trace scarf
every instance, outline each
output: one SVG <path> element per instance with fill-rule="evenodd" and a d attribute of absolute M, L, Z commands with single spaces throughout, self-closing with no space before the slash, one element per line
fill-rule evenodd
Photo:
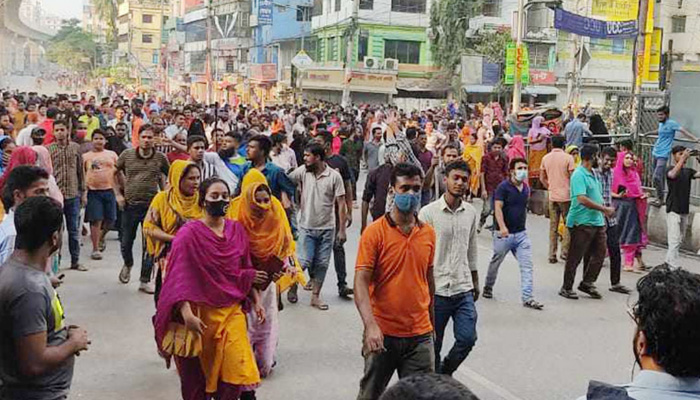
<path fill-rule="evenodd" d="M 575 145 L 570 145 L 566 147 L 566 153 L 572 155 L 573 151 L 578 150 L 578 147 Z M 580 153 L 576 155 L 572 157 L 574 157 L 575 165 L 576 167 L 580 166 L 581 162 Z"/>
<path fill-rule="evenodd" d="M 524 140 L 522 136 L 516 134 L 511 140 L 507 146 L 507 151 L 508 161 L 512 160 L 516 158 L 520 158 L 527 159 L 527 154 L 525 149 Z"/>
<path fill-rule="evenodd" d="M 248 239 L 242 224 L 226 219 L 223 238 L 218 236 L 199 219 L 188 223 L 180 229 L 172 244 L 168 260 L 168 270 L 158 301 L 154 324 L 157 343 L 161 345 L 169 323 L 178 312 L 175 308 L 183 301 L 201 304 L 215 308 L 223 308 L 242 303 L 246 312 L 249 305 L 246 299 L 252 287 L 255 274 L 250 257 Z"/>
<path fill-rule="evenodd" d="M 544 138 L 545 139 L 550 135 L 550 131 L 546 127 L 540 126 L 544 120 L 544 116 L 536 116 L 532 121 L 532 126 L 528 132 L 528 136 L 529 140 L 536 140 Z M 546 149 L 546 140 L 543 142 L 536 143 L 531 145 L 534 150 L 541 150 Z"/>
<path fill-rule="evenodd" d="M 640 177 L 634 165 L 628 168 L 624 167 L 624 156 L 632 153 L 618 152 L 616 165 L 613 171 L 613 181 L 611 189 L 614 193 L 619 193 L 619 188 L 622 184 L 626 189 L 626 197 L 633 198 L 638 198 L 642 196 L 644 192 L 643 191 Z"/>
<path fill-rule="evenodd" d="M 255 199 L 255 193 L 262 187 L 269 189 L 265 176 L 258 170 L 253 168 L 244 177 L 241 184 L 241 195 L 232 200 L 227 217 L 241 223 L 247 232 L 250 242 L 251 255 L 258 259 L 264 260 L 274 256 L 281 260 L 293 256 L 295 249 L 291 229 L 284 209 L 280 201 L 271 195 L 271 202 L 267 204 L 258 203 Z"/>
<path fill-rule="evenodd" d="M 4 171 L 3 175 L 0 178 L 0 192 L 3 190 L 7 180 L 12 170 L 18 166 L 25 165 L 36 166 L 38 157 L 36 152 L 29 146 L 20 146 L 15 148 L 11 155 L 7 166 Z"/>
<path fill-rule="evenodd" d="M 199 197 L 197 192 L 192 196 L 185 196 L 180 189 L 180 184 L 186 173 L 191 168 L 198 168 L 190 161 L 176 160 L 170 167 L 168 179 L 168 189 L 157 194 L 152 201 L 143 224 L 144 231 L 157 228 L 168 234 L 174 235 L 188 220 L 197 219 L 203 217 L 203 212 L 198 203 Z M 156 257 L 160 256 L 165 244 L 152 238 L 150 235 L 146 235 L 147 251 L 149 255 Z"/>

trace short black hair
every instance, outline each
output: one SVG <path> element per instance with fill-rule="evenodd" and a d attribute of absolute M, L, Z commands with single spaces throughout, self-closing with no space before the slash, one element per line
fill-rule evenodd
<path fill-rule="evenodd" d="M 405 134 L 407 139 L 410 141 L 414 140 L 417 136 L 418 132 L 417 128 L 413 127 L 409 127 L 408 129 L 407 127 Z"/>
<path fill-rule="evenodd" d="M 305 147 L 304 152 L 308 152 L 317 157 L 321 157 L 321 160 L 325 160 L 325 149 L 319 144 L 315 143 L 311 143 Z"/>
<path fill-rule="evenodd" d="M 59 112 L 58 108 L 52 107 L 51 108 L 47 108 L 46 117 L 50 119 L 55 119 L 57 116 Z"/>
<path fill-rule="evenodd" d="M 57 125 L 62 125 L 67 128 L 69 127 L 69 125 L 68 121 L 64 120 L 60 119 L 62 120 L 55 120 L 53 123 L 54 130 Z"/>
<path fill-rule="evenodd" d="M 49 175 L 47 171 L 40 167 L 27 165 L 21 165 L 13 168 L 10 172 L 3 188 L 2 199 L 5 210 L 10 210 L 14 205 L 14 191 L 18 190 L 22 191 L 27 189 L 37 181 L 41 179 L 49 180 Z"/>
<path fill-rule="evenodd" d="M 449 163 L 445 166 L 445 171 L 444 175 L 449 177 L 450 172 L 453 170 L 458 170 L 466 172 L 469 175 L 471 175 L 471 171 L 467 162 L 462 159 L 458 159 Z"/>
<path fill-rule="evenodd" d="M 95 136 L 96 135 L 100 135 L 105 138 L 106 138 L 106 136 L 105 132 L 98 128 L 94 130 L 93 129 L 92 136 L 93 140 Z"/>
<path fill-rule="evenodd" d="M 589 161 L 593 159 L 599 152 L 600 151 L 598 146 L 593 144 L 585 144 L 580 150 L 580 156 L 582 160 Z"/>
<path fill-rule="evenodd" d="M 127 124 L 124 122 L 119 122 L 115 124 L 115 130 L 121 126 L 122 126 L 128 129 L 128 124 Z"/>
<path fill-rule="evenodd" d="M 442 374 L 429 373 L 412 375 L 401 380 L 385 391 L 385 392 L 378 400 L 478 400 L 478 397 L 471 392 L 466 386 L 449 376 Z"/>
<path fill-rule="evenodd" d="M 209 188 L 213 185 L 217 183 L 222 183 L 226 187 L 231 195 L 231 189 L 226 182 L 222 179 L 218 177 L 210 177 L 201 182 L 199 189 L 199 197 L 198 202 L 200 207 L 204 207 L 206 194 Z"/>
<path fill-rule="evenodd" d="M 661 113 L 665 113 L 667 116 L 670 115 L 670 110 L 668 106 L 664 105 L 657 109 L 656 111 Z"/>
<path fill-rule="evenodd" d="M 33 251 L 37 250 L 49 240 L 53 234 L 62 230 L 63 224 L 63 208 L 56 200 L 46 196 L 36 196 L 28 199 L 18 206 L 15 212 L 14 219 L 15 227 L 17 234 L 15 244 L 15 248 L 24 250 Z"/>
<path fill-rule="evenodd" d="M 564 149 L 566 145 L 566 140 L 565 136 L 561 135 L 555 135 L 553 136 L 552 137 L 552 146 L 553 148 Z"/>
<path fill-rule="evenodd" d="M 319 137 L 323 139 L 325 146 L 331 146 L 333 141 L 333 137 L 332 133 L 329 132 L 324 130 L 317 133 L 316 137 Z"/>
<path fill-rule="evenodd" d="M 272 147 L 272 143 L 270 139 L 268 137 L 261 134 L 257 134 L 249 139 L 247 143 L 253 142 L 257 142 L 259 145 L 265 156 L 266 157 L 268 156 L 270 152 Z"/>
<path fill-rule="evenodd" d="M 154 127 L 150 124 L 144 124 L 139 128 L 138 133 L 139 137 L 143 132 L 148 131 L 154 132 Z"/>
<path fill-rule="evenodd" d="M 456 150 L 459 154 L 459 150 L 457 146 L 451 143 L 450 144 L 446 144 L 444 147 L 443 145 L 442 152 L 444 156 L 445 150 L 450 149 Z"/>
<path fill-rule="evenodd" d="M 187 148 L 188 150 L 196 143 L 201 142 L 204 144 L 205 150 L 208 146 L 208 145 L 206 137 L 198 135 L 191 135 L 193 136 L 188 136 L 187 141 Z"/>
<path fill-rule="evenodd" d="M 284 142 L 287 138 L 285 134 L 275 134 L 270 137 L 270 138 L 272 142 L 273 146 L 276 145 L 284 143 Z"/>
<path fill-rule="evenodd" d="M 623 139 L 625 140 L 621 140 L 619 143 L 620 146 L 623 146 L 628 149 L 632 149 L 634 147 L 634 143 L 633 140 L 629 139 Z"/>
<path fill-rule="evenodd" d="M 517 164 L 524 163 L 522 164 L 528 165 L 528 163 L 526 159 L 518 157 L 519 158 L 513 158 L 509 163 L 509 170 L 513 170 L 515 169 Z"/>
<path fill-rule="evenodd" d="M 225 134 L 225 135 L 232 138 L 240 143 L 241 143 L 242 139 L 242 137 L 238 132 L 232 131 L 230 131 Z"/>
<path fill-rule="evenodd" d="M 612 158 L 616 158 L 617 156 L 617 151 L 612 147 L 606 147 L 602 150 L 602 154 L 605 155 L 606 155 Z"/>
<path fill-rule="evenodd" d="M 505 148 L 507 144 L 507 142 L 505 138 L 501 137 L 496 137 L 492 142 L 492 146 L 496 144 L 500 145 Z"/>
<path fill-rule="evenodd" d="M 577 115 L 577 119 L 585 120 L 587 118 L 585 113 L 580 113 Z"/>
<path fill-rule="evenodd" d="M 644 333 L 646 340 L 646 351 L 665 372 L 677 377 L 700 377 L 700 275 L 685 270 L 659 266 L 640 279 L 637 284 L 638 300 L 633 311 L 639 330 Z"/>
<path fill-rule="evenodd" d="M 671 151 L 672 154 L 676 154 L 680 152 L 684 152 L 686 149 L 686 147 L 682 145 L 677 145 L 673 147 Z"/>
<path fill-rule="evenodd" d="M 407 163 L 397 163 L 392 169 L 390 180 L 391 187 L 395 185 L 398 177 L 403 177 L 412 178 L 419 175 L 422 179 L 423 175 L 421 169 L 417 166 L 413 164 Z"/>

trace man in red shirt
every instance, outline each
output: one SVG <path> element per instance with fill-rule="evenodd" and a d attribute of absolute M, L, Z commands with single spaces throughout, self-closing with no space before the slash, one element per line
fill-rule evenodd
<path fill-rule="evenodd" d="M 49 108 L 46 112 L 46 118 L 37 127 L 44 129 L 45 133 L 43 145 L 46 146 L 54 142 L 55 140 L 53 133 L 54 127 L 53 129 L 54 122 L 58 114 L 58 108 Z"/>
<path fill-rule="evenodd" d="M 493 197 L 496 189 L 500 183 L 507 179 L 509 175 L 508 159 L 503 150 L 507 143 L 504 138 L 496 138 L 491 145 L 490 151 L 483 156 L 481 167 L 481 196 L 483 201 L 483 205 L 478 229 L 479 233 L 485 223 L 487 218 L 492 214 L 494 205 Z"/>

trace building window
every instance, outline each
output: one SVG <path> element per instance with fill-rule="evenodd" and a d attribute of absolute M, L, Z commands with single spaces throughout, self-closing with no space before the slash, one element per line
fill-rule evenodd
<path fill-rule="evenodd" d="M 496 17 L 500 17 L 501 15 L 501 2 L 499 1 L 487 1 L 483 3 L 482 8 L 482 15 L 487 16 Z"/>
<path fill-rule="evenodd" d="M 142 23 L 152 23 L 153 21 L 153 15 L 147 14 L 143 14 L 142 17 Z"/>
<path fill-rule="evenodd" d="M 363 35 L 362 32 L 360 32 L 358 44 L 358 60 L 359 62 L 363 62 L 365 57 L 368 56 L 368 45 L 369 39 L 367 35 Z"/>
<path fill-rule="evenodd" d="M 391 0 L 392 10 L 396 12 L 419 13 L 426 13 L 426 0 Z"/>
<path fill-rule="evenodd" d="M 672 33 L 685 33 L 686 31 L 686 16 L 674 16 L 671 18 L 672 22 Z"/>
<path fill-rule="evenodd" d="M 385 40 L 385 45 L 384 58 L 388 58 L 397 59 L 400 63 L 411 64 L 420 64 L 420 42 L 412 41 Z"/>
<path fill-rule="evenodd" d="M 314 0 L 312 11 L 312 16 L 319 16 L 323 14 L 323 6 L 324 0 Z"/>
<path fill-rule="evenodd" d="M 373 0 L 360 0 L 359 7 L 359 9 L 364 10 L 373 10 Z"/>
<path fill-rule="evenodd" d="M 297 6 L 297 19 L 295 19 L 299 22 L 309 22 L 311 21 L 312 7 L 299 6 L 298 8 Z"/>
<path fill-rule="evenodd" d="M 537 69 L 545 70 L 549 70 L 549 63 L 550 45 L 548 44 L 528 43 L 527 47 L 528 47 L 529 58 L 530 68 Z"/>
<path fill-rule="evenodd" d="M 335 5 L 334 10 L 335 12 L 339 12 L 341 9 L 341 0 L 335 0 Z"/>
<path fill-rule="evenodd" d="M 233 57 L 227 57 L 225 61 L 225 73 L 234 73 L 235 71 L 235 62 Z"/>
<path fill-rule="evenodd" d="M 142 43 L 152 43 L 153 41 L 153 35 L 151 34 L 143 34 L 142 37 Z"/>
<path fill-rule="evenodd" d="M 152 64 L 157 65 L 159 61 L 159 55 L 157 51 L 154 51 L 152 58 Z"/>

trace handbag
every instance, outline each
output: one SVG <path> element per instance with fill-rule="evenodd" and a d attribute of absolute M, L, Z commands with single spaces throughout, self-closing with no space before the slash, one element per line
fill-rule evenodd
<path fill-rule="evenodd" d="M 165 353 L 184 358 L 191 358 L 198 357 L 202 350 L 202 336 L 197 332 L 189 330 L 184 324 L 177 322 L 170 322 L 162 342 L 162 348 Z M 196 314 L 199 318 L 199 312 L 197 309 Z"/>

